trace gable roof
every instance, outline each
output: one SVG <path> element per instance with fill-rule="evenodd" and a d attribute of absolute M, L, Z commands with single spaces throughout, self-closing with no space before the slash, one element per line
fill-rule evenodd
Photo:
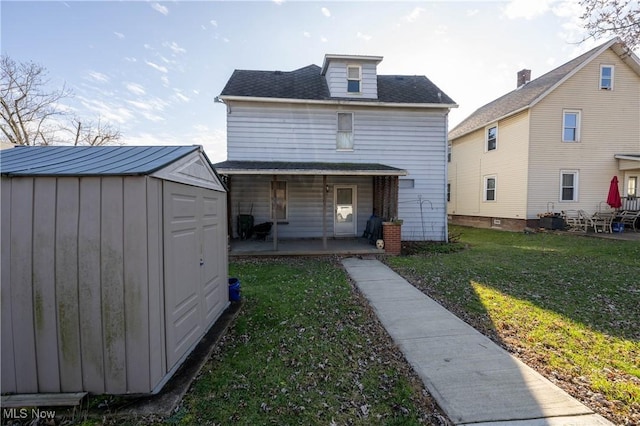
<path fill-rule="evenodd" d="M 605 43 L 596 47 L 516 89 L 479 108 L 450 131 L 448 139 L 453 140 L 487 125 L 533 106 L 541 100 L 549 93 L 606 50 L 612 48 L 634 71 L 640 75 L 640 62 L 636 56 L 628 50 L 619 38 L 615 38 Z"/>
<path fill-rule="evenodd" d="M 192 146 L 84 146 L 80 147 L 70 146 L 19 146 L 12 149 L 0 151 L 0 174 L 7 176 L 80 176 L 113 175 L 144 175 L 152 173 L 201 148 L 200 146 Z"/>
<path fill-rule="evenodd" d="M 402 104 L 435 104 L 444 107 L 456 106 L 455 102 L 425 76 L 385 75 L 377 75 L 378 93 L 378 99 L 345 98 L 331 97 L 325 78 L 322 74 L 322 69 L 316 65 L 310 65 L 293 71 L 267 71 L 235 70 L 222 91 L 221 99 L 239 97 L 268 99 L 316 101 L 354 101 L 369 104 L 383 103 Z"/>

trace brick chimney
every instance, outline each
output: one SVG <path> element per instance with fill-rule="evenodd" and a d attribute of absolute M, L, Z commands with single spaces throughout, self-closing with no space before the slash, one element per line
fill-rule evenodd
<path fill-rule="evenodd" d="M 531 70 L 527 69 L 524 69 L 517 72 L 517 88 L 519 88 L 530 81 L 531 77 Z"/>

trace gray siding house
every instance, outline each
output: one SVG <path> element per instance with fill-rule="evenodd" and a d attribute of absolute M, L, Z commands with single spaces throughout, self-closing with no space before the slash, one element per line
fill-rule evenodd
<path fill-rule="evenodd" d="M 223 176 L 229 190 L 230 236 L 239 237 L 237 215 L 250 214 L 255 217 L 255 223 L 274 222 L 275 238 L 315 238 L 354 237 L 361 236 L 372 213 L 387 220 L 398 219 L 403 221 L 402 240 L 447 240 L 446 202 L 447 128 L 449 110 L 458 105 L 425 76 L 377 75 L 377 65 L 384 59 L 379 56 L 327 55 L 322 66 L 311 65 L 292 71 L 269 71 L 235 70 L 218 99 L 227 105 L 227 160 L 214 165 L 218 173 Z"/>

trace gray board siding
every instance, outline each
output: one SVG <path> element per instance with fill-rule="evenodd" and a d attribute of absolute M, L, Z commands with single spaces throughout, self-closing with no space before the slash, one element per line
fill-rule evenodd
<path fill-rule="evenodd" d="M 446 239 L 446 115 L 448 111 L 444 109 L 429 110 L 412 108 L 375 108 L 339 106 L 282 105 L 232 102 L 230 106 L 231 113 L 227 115 L 228 160 L 265 161 L 309 161 L 355 163 L 379 163 L 405 170 L 409 173 L 405 178 L 414 180 L 415 186 L 411 189 L 401 189 L 399 197 L 399 218 L 404 220 L 402 236 L 405 240 L 432 240 L 441 241 Z M 336 151 L 337 111 L 354 112 L 354 149 L 350 151 Z M 237 189 L 232 185 L 232 192 Z"/>
<path fill-rule="evenodd" d="M 351 98 L 355 98 L 360 97 L 366 99 L 376 99 L 378 95 L 377 84 L 376 65 L 369 63 L 362 64 L 332 60 L 328 67 L 326 77 L 330 92 L 332 97 Z M 347 65 L 361 65 L 361 93 L 357 94 L 347 92 Z"/>

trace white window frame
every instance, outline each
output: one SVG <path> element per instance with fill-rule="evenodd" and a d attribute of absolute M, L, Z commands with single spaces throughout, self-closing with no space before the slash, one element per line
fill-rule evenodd
<path fill-rule="evenodd" d="M 339 151 L 353 151 L 354 147 L 354 126 L 355 114 L 352 112 L 347 112 L 339 111 L 336 116 L 336 149 Z M 351 128 L 348 130 L 340 128 L 340 114 L 351 115 Z"/>
<path fill-rule="evenodd" d="M 453 143 L 449 142 L 447 148 L 447 162 L 450 163 L 452 159 L 452 144 Z"/>
<path fill-rule="evenodd" d="M 359 65 L 347 65 L 346 67 L 347 85 L 347 93 L 357 94 L 362 93 L 362 67 Z M 349 88 L 349 82 L 352 81 L 357 81 L 358 83 L 358 91 L 350 91 Z M 350 72 L 349 74 L 350 69 L 357 69 L 358 71 L 358 76 L 359 77 L 355 78 L 350 77 Z"/>
<path fill-rule="evenodd" d="M 627 189 L 626 194 L 627 196 L 636 197 L 640 194 L 638 194 L 638 176 L 630 176 L 627 181 Z"/>
<path fill-rule="evenodd" d="M 604 64 L 600 65 L 599 88 L 601 90 L 612 90 L 614 89 L 614 85 L 615 67 L 614 65 L 607 64 Z M 608 86 L 603 84 L 604 79 L 603 72 L 604 69 L 611 69 L 610 83 Z"/>
<path fill-rule="evenodd" d="M 485 127 L 485 152 L 488 152 L 497 150 L 498 144 L 498 125 L 497 123 Z M 489 134 L 490 130 L 495 128 L 495 137 L 492 139 L 496 142 L 494 148 L 490 149 L 489 146 Z"/>
<path fill-rule="evenodd" d="M 562 117 L 562 133 L 561 137 L 563 142 L 572 143 L 576 143 L 580 142 L 581 138 L 581 110 L 575 109 L 564 109 Z M 565 139 L 565 131 L 568 127 L 566 125 L 566 117 L 570 114 L 575 114 L 576 116 L 575 139 Z"/>
<path fill-rule="evenodd" d="M 483 184 L 483 201 L 486 202 L 496 202 L 497 200 L 497 175 L 486 175 L 483 179 L 484 183 Z M 488 199 L 488 192 L 490 189 L 488 185 L 489 180 L 493 180 L 494 184 L 494 187 L 492 188 L 493 194 L 493 199 Z"/>
<path fill-rule="evenodd" d="M 281 203 L 284 211 L 284 217 L 278 217 L 277 220 L 279 222 L 283 222 L 288 220 L 288 185 L 287 181 L 281 180 L 271 181 L 270 184 L 270 220 L 274 221 L 277 219 L 273 215 L 277 216 L 277 211 L 274 207 L 274 198 L 278 196 L 274 192 L 274 184 L 284 184 L 284 199 L 278 198 L 276 202 L 279 204 Z"/>
<path fill-rule="evenodd" d="M 579 170 L 573 170 L 569 169 L 567 170 L 560 170 L 559 183 L 559 202 L 578 202 L 579 180 Z M 574 175 L 573 182 L 573 195 L 572 199 L 564 199 L 564 195 L 563 190 L 565 189 L 564 182 L 564 175 Z"/>

